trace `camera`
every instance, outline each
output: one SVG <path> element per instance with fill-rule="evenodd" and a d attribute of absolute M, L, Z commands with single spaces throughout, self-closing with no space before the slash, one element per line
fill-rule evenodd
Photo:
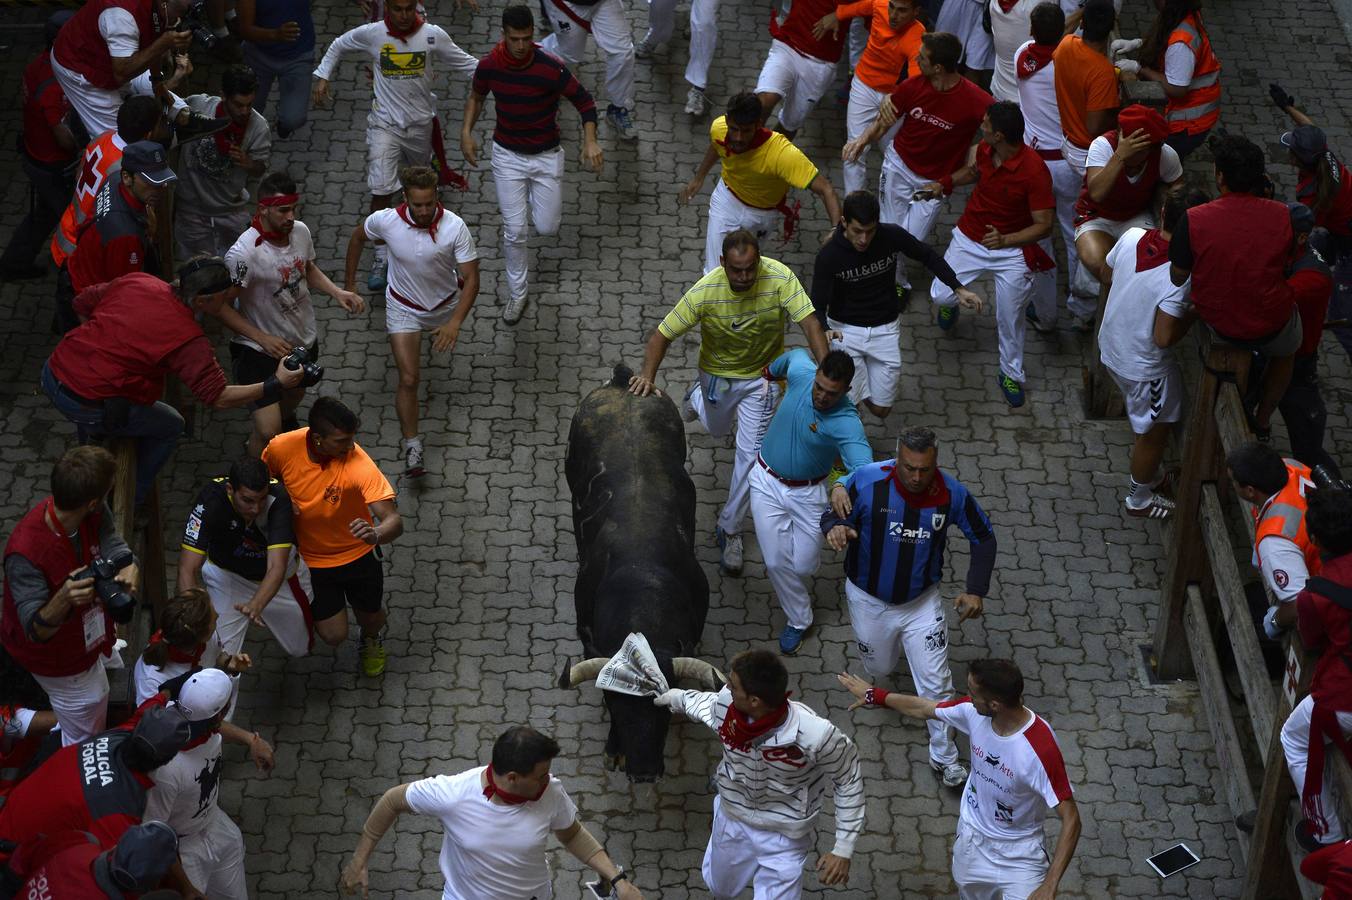
<path fill-rule="evenodd" d="M 94 559 L 88 568 L 73 576 L 73 580 L 93 579 L 96 594 L 102 601 L 115 622 L 126 623 L 132 619 L 135 608 L 136 599 L 115 580 L 117 573 L 135 561 L 129 549 L 110 559 L 101 556 Z"/>
<path fill-rule="evenodd" d="M 301 387 L 309 387 L 315 385 L 322 379 L 324 372 L 323 366 L 310 360 L 307 349 L 303 347 L 295 347 L 282 361 L 285 367 L 290 370 L 302 369 L 304 373 L 301 383 Z"/>
<path fill-rule="evenodd" d="M 1311 479 L 1318 490 L 1328 489 L 1352 492 L 1352 484 L 1341 478 L 1340 474 L 1333 466 L 1321 464 L 1311 467 Z"/>
<path fill-rule="evenodd" d="M 191 31 L 196 41 L 208 50 L 213 50 L 220 40 L 206 20 L 205 15 L 205 0 L 197 0 L 180 18 L 176 26 L 178 31 Z"/>

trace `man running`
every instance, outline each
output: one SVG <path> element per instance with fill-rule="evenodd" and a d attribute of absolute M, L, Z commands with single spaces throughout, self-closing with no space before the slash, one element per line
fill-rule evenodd
<path fill-rule="evenodd" d="M 779 10 L 772 10 L 770 23 L 771 45 L 754 90 L 762 104 L 763 118 L 767 118 L 781 102 L 776 130 L 791 139 L 802 126 L 807 116 L 832 85 L 845 42 L 845 35 L 838 29 L 818 35 L 815 26 L 823 16 L 835 12 L 835 0 L 796 0 L 791 5 L 784 23 L 779 23 Z"/>
<path fill-rule="evenodd" d="M 551 0 L 549 5 L 542 4 L 542 9 L 551 19 L 552 33 L 541 43 L 541 49 L 557 56 L 570 66 L 575 67 L 579 64 L 589 34 L 605 57 L 607 93 L 610 101 L 606 111 L 606 120 L 624 141 L 637 141 L 638 135 L 632 120 L 632 112 L 635 106 L 635 50 L 628 21 L 621 0 Z"/>
<path fill-rule="evenodd" d="M 452 352 L 479 291 L 479 263 L 475 242 L 463 219 L 440 204 L 436 172 L 427 166 L 411 166 L 400 171 L 405 201 L 400 207 L 372 212 L 353 231 L 346 254 L 346 284 L 354 285 L 362 249 L 369 238 L 389 250 L 388 284 L 385 289 L 386 327 L 398 374 L 395 405 L 400 424 L 406 477 L 419 478 L 425 474 L 423 442 L 419 432 L 419 393 L 422 332 L 431 332 L 434 353 Z"/>
<path fill-rule="evenodd" d="M 565 159 L 557 117 L 560 98 L 566 98 L 574 105 L 583 123 L 582 163 L 598 173 L 604 161 L 596 136 L 597 116 L 593 99 L 560 59 L 537 48 L 534 42 L 534 17 L 526 5 L 509 5 L 502 13 L 502 39 L 477 66 L 463 118 L 461 137 L 462 152 L 468 165 L 477 168 L 479 147 L 472 134 L 490 92 L 495 96 L 497 113 L 491 161 L 502 220 L 502 242 L 509 294 L 502 321 L 511 326 L 520 321 L 528 302 L 528 228 L 532 223 L 538 235 L 552 235 L 558 232 L 562 211 L 562 181 Z"/>
<path fill-rule="evenodd" d="M 757 236 L 746 230 L 735 231 L 723 238 L 722 265 L 700 279 L 657 326 L 646 343 L 642 370 L 630 380 L 630 392 L 643 397 L 655 391 L 656 374 L 672 341 L 699 325 L 702 332 L 697 382 L 688 390 L 681 410 L 686 421 L 698 420 L 715 438 L 724 436 L 736 426 L 736 448 L 727 501 L 718 517 L 716 537 L 721 550 L 721 570 L 730 576 L 740 576 L 743 562 L 742 527 L 749 509 L 750 473 L 779 396 L 778 385 L 761 377 L 764 367 L 782 353 L 786 318 L 800 324 L 815 359 L 823 359 L 828 351 L 826 336 L 798 279 L 784 264 L 761 256 Z"/>

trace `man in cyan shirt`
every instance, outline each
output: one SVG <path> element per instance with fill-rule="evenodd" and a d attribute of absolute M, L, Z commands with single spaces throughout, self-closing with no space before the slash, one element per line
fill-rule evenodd
<path fill-rule="evenodd" d="M 857 412 L 846 393 L 855 374 L 853 362 L 845 351 L 833 350 L 817 366 L 806 350 L 800 348 L 783 353 L 766 367 L 764 377 L 786 380 L 785 394 L 768 427 L 750 477 L 751 510 L 767 573 L 788 622 L 780 634 L 780 651 L 789 656 L 797 652 L 813 620 L 810 580 L 820 563 L 820 542 L 817 525 L 827 506 L 826 481 L 837 458 L 842 459 L 846 473 L 872 463 L 872 454 Z M 832 487 L 835 502 L 843 503 L 844 489 Z"/>
<path fill-rule="evenodd" d="M 679 203 L 686 204 L 700 191 L 713 165 L 722 159 L 721 176 L 711 195 L 706 229 L 705 274 L 718 267 L 724 236 L 744 227 L 763 239 L 774 231 L 782 215 L 784 238 L 792 237 L 799 213 L 787 203 L 790 189 L 809 189 L 822 200 L 831 226 L 840 219 L 839 204 L 830 180 L 785 136 L 763 127 L 761 100 L 752 92 L 742 92 L 729 100 L 726 115 L 715 119 L 710 127 L 710 145 L 694 176 L 678 195 Z"/>

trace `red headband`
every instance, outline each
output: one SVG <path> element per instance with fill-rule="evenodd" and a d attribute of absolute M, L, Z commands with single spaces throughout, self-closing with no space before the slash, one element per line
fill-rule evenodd
<path fill-rule="evenodd" d="M 296 193 L 273 195 L 266 197 L 260 197 L 258 201 L 259 206 L 264 207 L 272 207 L 293 205 L 298 202 L 300 195 Z"/>

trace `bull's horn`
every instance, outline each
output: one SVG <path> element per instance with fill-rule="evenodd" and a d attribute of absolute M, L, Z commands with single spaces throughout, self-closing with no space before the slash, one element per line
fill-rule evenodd
<path fill-rule="evenodd" d="M 672 661 L 673 672 L 677 679 L 693 681 L 702 685 L 712 687 L 725 680 L 720 672 L 711 664 L 698 658 L 682 657 L 674 657 Z"/>
<path fill-rule="evenodd" d="M 581 661 L 568 669 L 565 678 L 561 679 L 561 686 L 568 687 L 576 687 L 585 682 L 595 680 L 603 667 L 609 662 L 609 658 L 597 657 Z"/>

